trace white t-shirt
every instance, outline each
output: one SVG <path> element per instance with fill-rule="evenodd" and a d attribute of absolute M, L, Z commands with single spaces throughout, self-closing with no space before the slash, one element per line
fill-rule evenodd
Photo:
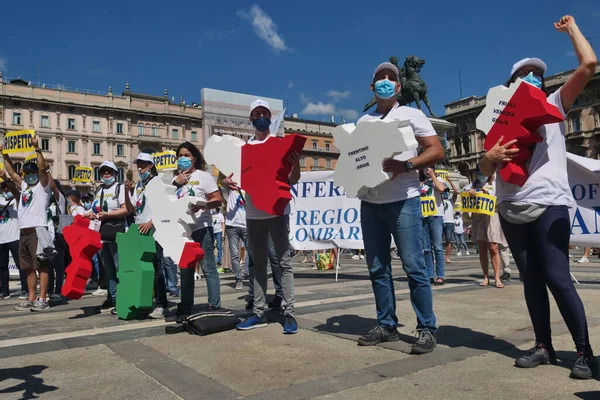
<path fill-rule="evenodd" d="M 20 232 L 19 227 L 17 206 L 18 198 L 11 201 L 6 199 L 3 195 L 0 195 L 0 212 L 3 210 L 5 211 L 0 216 L 0 244 L 10 243 L 19 240 Z M 5 210 L 4 209 L 9 204 Z"/>
<path fill-rule="evenodd" d="M 223 215 L 220 211 L 218 214 L 213 215 L 213 229 L 214 233 L 219 233 L 223 231 L 223 227 L 224 219 Z"/>
<path fill-rule="evenodd" d="M 196 170 L 190 176 L 187 184 L 177 189 L 176 192 L 177 198 L 189 196 L 197 197 L 204 201 L 208 201 L 208 195 L 219 190 L 216 182 L 213 176 L 204 171 Z M 207 209 L 196 212 L 194 216 L 195 223 L 189 225 L 193 232 L 207 227 L 212 227 L 212 215 L 210 210 Z"/>
<path fill-rule="evenodd" d="M 40 181 L 33 187 L 29 187 L 25 181 L 22 181 L 21 186 L 21 193 L 19 201 L 18 214 L 19 228 L 22 229 L 48 226 L 48 211 L 50 192 L 50 183 L 45 188 Z"/>
<path fill-rule="evenodd" d="M 399 174 L 395 179 L 387 181 L 376 188 L 370 189 L 365 195 L 359 196 L 360 200 L 371 203 L 380 204 L 390 203 L 420 196 L 419 190 L 420 184 L 417 170 L 407 173 Z M 425 137 L 437 135 L 432 125 L 423 112 L 417 109 L 405 106 L 401 106 L 390 111 L 386 118 L 399 121 L 408 120 L 410 125 L 413 130 L 416 137 Z M 413 149 L 395 156 L 394 160 L 405 161 L 418 156 L 417 149 Z M 376 112 L 364 115 L 359 119 L 358 123 L 369 120 L 380 119 L 382 115 Z"/>
<path fill-rule="evenodd" d="M 444 214 L 443 215 L 443 222 L 446 223 L 454 223 L 454 210 L 453 205 L 451 200 L 445 199 L 443 201 Z"/>
<path fill-rule="evenodd" d="M 100 188 L 96 190 L 95 197 L 93 201 L 91 209 L 94 213 L 94 214 L 98 214 L 103 211 L 105 212 L 118 210 L 125 202 L 125 186 L 115 182 L 112 186 L 108 187 L 108 188 L 103 185 Z M 118 184 L 120 186 L 118 195 L 117 199 L 116 193 Z"/>
<path fill-rule="evenodd" d="M 227 201 L 226 220 L 225 222 L 226 226 L 246 228 L 246 208 L 244 198 L 246 197 L 246 193 L 241 189 L 242 195 L 237 191 L 230 189 Z"/>
<path fill-rule="evenodd" d="M 457 218 L 459 219 L 454 219 L 454 233 L 458 234 L 462 234 L 464 233 L 463 220 L 462 218 Z"/>
<path fill-rule="evenodd" d="M 471 191 L 469 190 L 474 189 L 477 191 L 485 191 L 487 195 L 488 194 L 492 196 L 496 196 L 496 180 L 492 181 L 492 183 L 491 184 L 486 182 L 480 182 L 476 180 L 476 181 L 470 183 L 466 185 L 463 189 L 463 191 Z"/>
<path fill-rule="evenodd" d="M 264 219 L 268 219 L 277 217 L 277 215 L 272 215 L 268 213 L 258 209 L 253 205 L 251 197 L 247 192 L 245 192 L 246 204 L 246 218 L 251 220 Z M 276 137 L 270 134 L 262 141 L 258 140 L 253 137 L 246 143 L 254 145 L 263 143 L 272 138 Z M 284 211 L 283 215 L 289 215 L 290 211 L 290 206 L 289 202 Z"/>
<path fill-rule="evenodd" d="M 441 192 L 436 189 L 434 184 L 431 179 L 427 179 L 420 187 L 421 196 L 434 197 L 436 202 L 436 216 L 444 216 L 444 209 L 443 200 L 441 196 Z M 447 185 L 444 180 L 438 179 L 446 189 L 447 189 Z"/>
<path fill-rule="evenodd" d="M 69 209 L 69 214 L 73 216 L 74 217 L 78 215 L 86 216 L 86 212 L 83 206 L 77 205 L 74 206 L 70 206 Z"/>
<path fill-rule="evenodd" d="M 555 205 L 574 207 L 576 204 L 573 198 L 567 175 L 567 166 L 564 123 L 546 124 L 539 128 L 538 133 L 543 137 L 543 142 L 537 144 L 527 167 L 529 176 L 523 187 L 504 182 L 498 173 L 497 195 L 498 203 L 509 201 L 550 206 Z M 556 106 L 564 117 L 565 115 L 561 99 L 560 88 L 547 98 L 548 102 Z"/>
<path fill-rule="evenodd" d="M 146 195 L 145 194 L 146 186 L 142 182 L 138 182 L 135 187 L 134 192 L 130 197 L 130 200 L 135 209 L 135 222 L 137 225 L 149 222 L 153 218 L 152 213 L 150 209 L 147 205 Z"/>

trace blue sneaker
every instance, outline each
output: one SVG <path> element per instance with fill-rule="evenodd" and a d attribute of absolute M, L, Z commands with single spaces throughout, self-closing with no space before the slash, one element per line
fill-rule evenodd
<path fill-rule="evenodd" d="M 255 314 L 253 314 L 253 315 L 237 325 L 236 328 L 239 330 L 250 330 L 255 328 L 259 328 L 266 327 L 267 325 L 267 321 L 265 316 L 260 317 Z"/>
<path fill-rule="evenodd" d="M 285 318 L 283 332 L 285 334 L 294 334 L 298 332 L 298 326 L 297 322 L 293 316 L 289 315 L 288 314 Z"/>

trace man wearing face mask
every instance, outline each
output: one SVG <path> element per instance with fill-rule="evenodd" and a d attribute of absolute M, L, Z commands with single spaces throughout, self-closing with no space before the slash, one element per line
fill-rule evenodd
<path fill-rule="evenodd" d="M 266 304 L 267 272 L 267 264 L 269 260 L 268 241 L 270 236 L 274 245 L 276 258 L 279 263 L 281 273 L 280 278 L 282 289 L 282 298 L 285 305 L 283 334 L 294 334 L 299 330 L 294 315 L 294 279 L 289 250 L 289 204 L 282 216 L 271 215 L 254 207 L 250 194 L 246 193 L 246 206 L 247 236 L 250 254 L 253 261 L 253 267 L 251 271 L 251 278 L 254 292 L 253 315 L 237 326 L 237 330 L 248 330 L 267 326 L 267 322 L 264 312 Z M 271 135 L 270 128 L 271 111 L 268 102 L 257 98 L 251 105 L 250 120 L 256 129 L 254 137 L 248 141 L 248 145 L 259 144 L 267 140 L 279 140 Z M 300 178 L 299 154 L 295 152 L 288 156 L 293 168 L 289 176 L 289 184 L 294 185 Z M 228 178 L 222 181 L 228 185 L 230 190 L 240 190 L 236 183 Z"/>
<path fill-rule="evenodd" d="M 48 271 L 48 260 L 42 260 L 37 257 L 39 235 L 43 230 L 47 230 L 47 211 L 50 194 L 50 186 L 44 158 L 36 136 L 31 141 L 37 155 L 37 164 L 29 162 L 23 165 L 24 179 L 17 173 L 8 154 L 3 154 L 5 168 L 14 183 L 21 188 L 21 194 L 18 203 L 18 221 L 20 230 L 19 245 L 19 254 L 20 268 L 24 270 L 27 276 L 28 298 L 14 309 L 18 311 L 44 311 L 50 308 L 46 299 L 49 280 Z M 40 295 L 36 300 L 37 278 L 36 271 L 39 275 Z M 0 145 L 0 153 L 3 149 L 3 145 Z"/>
<path fill-rule="evenodd" d="M 427 118 L 420 110 L 398 105 L 397 96 L 401 88 L 398 79 L 398 68 L 386 61 L 376 68 L 371 83 L 371 90 L 375 93 L 377 107 L 375 111 L 362 117 L 359 122 L 386 118 L 401 121 L 408 121 L 423 152 L 418 155 L 416 149 L 404 152 L 383 162 L 382 170 L 392 175 L 392 179 L 360 196 L 361 204 L 361 224 L 368 268 L 376 301 L 378 325 L 357 341 L 361 345 L 374 345 L 383 342 L 400 340 L 400 335 L 396 328 L 397 324 L 395 292 L 393 283 L 390 248 L 392 235 L 397 246 L 402 266 L 408 277 L 411 302 L 417 316 L 417 337 L 411 353 L 420 354 L 432 352 L 436 345 L 436 320 L 433 310 L 432 292 L 425 265 L 421 244 L 422 224 L 418 170 L 443 160 L 445 156 L 443 148 L 432 125 Z"/>

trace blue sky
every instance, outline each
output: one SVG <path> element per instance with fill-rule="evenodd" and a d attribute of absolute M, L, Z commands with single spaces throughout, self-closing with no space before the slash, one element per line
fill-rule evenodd
<path fill-rule="evenodd" d="M 413 54 L 428 61 L 421 72 L 428 85 L 430 102 L 438 115 L 444 115 L 444 104 L 460 98 L 458 72 L 462 73 L 463 96 L 484 95 L 489 87 L 505 82 L 514 62 L 526 56 L 539 56 L 549 64 L 549 74 L 575 68 L 577 63 L 567 36 L 554 31 L 552 23 L 564 14 L 572 14 L 585 35 L 593 38 L 595 48 L 600 54 L 600 3 L 596 0 L 566 2 L 553 0 L 488 2 L 469 0 L 453 2 L 446 1 L 388 2 L 321 0 L 248 2 L 244 1 L 186 1 L 168 2 L 151 0 L 86 2 L 68 0 L 49 2 L 24 0 L 3 3 L 3 39 L 0 43 L 0 68 L 6 76 L 37 81 L 39 65 L 41 82 L 106 91 L 110 84 L 115 92 L 122 92 L 128 80 L 132 91 L 160 95 L 166 86 L 176 100 L 183 96 L 187 103 L 199 102 L 202 87 L 287 99 L 288 111 L 309 119 L 328 120 L 334 113 L 337 122 L 342 115 L 348 121 L 356 119 L 371 96 L 369 85 L 374 67 L 394 54 L 401 58 Z"/>

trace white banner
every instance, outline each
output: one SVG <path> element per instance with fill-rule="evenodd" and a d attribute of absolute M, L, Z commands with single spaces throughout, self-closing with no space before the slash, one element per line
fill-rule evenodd
<path fill-rule="evenodd" d="M 292 187 L 292 196 L 290 218 L 290 243 L 295 250 L 312 250 L 329 249 L 335 247 L 350 249 L 363 249 L 362 235 L 360 223 L 360 201 L 355 198 L 347 198 L 343 188 L 335 185 L 333 181 L 333 171 L 320 171 L 316 172 L 302 172 L 300 181 Z"/>
<path fill-rule="evenodd" d="M 571 222 L 571 244 L 585 246 L 600 246 L 600 228 L 599 224 L 600 214 L 600 160 L 593 159 L 577 156 L 567 152 L 567 166 L 569 182 L 573 196 L 577 203 L 577 207 L 569 210 Z"/>
<path fill-rule="evenodd" d="M 8 265 L 9 271 L 9 277 L 13 278 L 14 277 L 18 278 L 19 276 L 19 270 L 14 261 L 11 254 L 10 256 L 9 254 L 9 267 Z"/>

